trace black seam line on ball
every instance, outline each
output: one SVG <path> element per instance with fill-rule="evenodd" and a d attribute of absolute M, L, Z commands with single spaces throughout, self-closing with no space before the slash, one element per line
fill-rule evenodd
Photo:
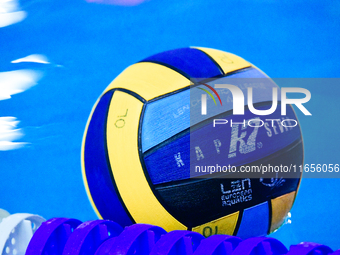
<path fill-rule="evenodd" d="M 204 83 L 213 81 L 217 79 L 226 77 L 233 74 L 245 71 L 254 67 L 247 67 L 242 69 L 241 69 L 230 72 L 223 76 L 222 76 L 207 78 L 206 79 L 196 83 L 193 83 L 190 79 L 190 84 L 188 84 L 188 86 L 182 88 L 175 91 L 170 92 L 156 97 L 149 100 L 147 101 L 150 103 L 173 95 L 184 91 L 201 85 Z"/>
<path fill-rule="evenodd" d="M 142 110 L 139 121 L 138 134 L 138 147 L 139 157 L 144 174 L 145 177 L 153 194 L 162 206 L 170 215 L 174 215 L 174 212 L 168 207 L 163 199 L 160 195 L 156 190 L 148 173 L 147 168 L 145 164 L 144 159 L 142 147 L 142 140 L 141 142 L 142 134 L 143 119 L 146 107 L 147 104 L 144 104 Z M 179 221 L 177 218 L 174 218 L 182 224 L 184 225 L 184 223 Z"/>
<path fill-rule="evenodd" d="M 192 131 L 194 131 L 200 128 L 201 127 L 206 125 L 212 122 L 214 119 L 219 118 L 231 116 L 233 116 L 233 109 L 230 110 L 219 114 L 218 114 L 200 122 L 194 125 L 189 128 Z M 263 106 L 267 106 L 272 105 L 272 101 L 262 101 L 264 102 L 260 102 L 253 104 L 254 109 L 255 108 Z M 244 108 L 245 111 L 248 111 L 249 109 L 248 105 L 245 105 Z M 278 102 L 278 106 L 280 106 L 282 102 Z M 258 116 L 257 114 L 256 116 Z"/>
<path fill-rule="evenodd" d="M 250 69 L 254 67 L 247 67 L 242 69 L 241 69 L 230 72 L 223 76 L 219 77 L 214 77 L 208 78 L 197 83 L 192 83 L 190 80 L 191 84 L 187 84 L 189 85 L 185 87 L 177 90 L 176 91 L 172 91 L 163 95 L 153 98 L 147 101 L 150 103 L 176 94 L 191 88 L 194 88 L 203 84 L 204 83 L 209 82 L 222 78 L 226 77 L 233 74 L 243 72 L 248 70 L 246 69 Z"/>
<path fill-rule="evenodd" d="M 247 61 L 245 62 L 248 62 L 250 66 L 242 68 L 225 73 L 221 66 L 216 62 L 214 58 L 212 58 L 209 54 L 198 48 L 194 48 L 197 49 L 201 51 L 209 57 L 220 70 L 221 74 L 222 72 L 223 77 L 228 76 L 232 74 L 234 74 L 244 70 L 244 69 L 253 68 L 252 64 Z M 260 71 L 262 72 L 261 69 Z"/>
<path fill-rule="evenodd" d="M 115 179 L 113 175 L 109 157 L 108 153 L 107 136 L 107 125 L 108 115 L 109 109 L 113 99 L 115 91 L 113 91 L 113 92 L 107 112 L 105 120 L 105 132 L 104 130 L 105 136 L 105 154 L 108 167 L 110 171 L 109 172 L 112 182 L 112 184 L 119 200 L 127 215 L 130 219 L 132 223 L 136 223 L 126 206 L 122 198 L 118 188 L 116 184 Z"/>
<path fill-rule="evenodd" d="M 237 236 L 237 234 L 239 230 L 242 220 L 244 211 L 244 209 L 242 209 L 237 212 L 239 212 L 238 217 L 235 228 L 232 235 L 235 236 Z"/>
<path fill-rule="evenodd" d="M 165 194 L 171 192 L 175 190 L 181 190 L 185 189 L 185 186 L 198 185 L 201 187 L 212 184 L 214 182 L 219 181 L 224 179 L 222 178 L 206 178 L 204 179 L 200 179 L 196 180 L 190 179 L 179 181 L 172 181 L 170 186 L 169 183 L 158 184 L 156 186 L 156 190 L 161 194 Z M 205 222 L 195 222 L 193 226 L 198 226 L 210 221 L 212 221 L 239 211 L 240 215 L 244 214 L 243 213 L 243 208 L 238 208 L 238 210 L 230 211 L 227 215 L 223 213 L 219 212 L 211 213 Z M 256 200 L 258 205 L 260 203 L 266 202 L 271 199 L 282 196 L 284 194 L 289 193 L 296 190 L 296 183 L 284 190 L 284 193 L 280 192 L 275 194 L 272 194 L 268 197 L 267 195 L 265 199 Z M 287 155 L 291 155 L 291 150 L 301 149 L 301 144 L 298 144 L 290 149 L 284 148 L 287 150 L 283 153 L 280 153 L 280 151 L 276 152 L 274 157 L 268 160 L 274 160 L 282 155 L 286 154 Z M 181 218 L 179 214 L 174 214 L 183 221 L 187 220 L 187 218 Z M 262 162 L 267 158 L 264 158 L 254 162 Z M 294 177 L 292 182 L 297 182 L 293 180 L 299 179 Z M 254 163 L 248 163 L 253 165 Z"/>
<path fill-rule="evenodd" d="M 175 91 L 170 92 L 166 94 L 156 97 L 146 102 L 151 103 L 152 103 L 152 102 L 160 100 L 164 98 L 166 98 L 173 95 L 180 93 L 189 89 L 190 89 L 191 85 L 189 85 L 185 87 L 177 90 Z"/>
<path fill-rule="evenodd" d="M 217 79 L 226 77 L 227 76 L 237 73 L 245 71 L 248 69 L 254 68 L 252 67 L 248 67 L 236 70 L 228 73 L 224 75 L 223 74 L 212 77 L 210 77 L 198 82 L 193 82 L 191 79 L 195 77 L 191 77 L 182 71 L 170 65 L 161 62 L 155 61 L 140 61 L 143 62 L 147 62 L 162 65 L 171 69 L 175 71 L 180 74 L 186 78 L 187 78 L 190 83 L 185 87 L 162 95 L 149 100 L 148 102 L 152 102 L 181 92 L 186 90 L 203 84 L 203 83 L 210 82 Z"/>
<path fill-rule="evenodd" d="M 188 133 L 193 131 L 201 127 L 206 125 L 214 119 L 217 118 L 227 117 L 233 114 L 233 110 L 228 110 L 230 111 L 227 111 L 211 117 L 207 119 L 188 128 L 187 128 L 180 132 L 170 137 L 164 141 L 158 144 L 144 152 L 144 157 L 146 157 L 153 153 L 155 151 L 165 146 L 171 142 L 182 137 Z M 272 101 L 265 101 L 267 102 L 262 102 L 256 103 L 252 106 L 257 107 L 264 106 L 272 104 Z M 249 109 L 247 105 L 243 109 L 248 110 Z M 282 103 L 278 102 L 278 106 Z"/>
<path fill-rule="evenodd" d="M 173 188 L 173 186 L 179 186 L 186 185 L 194 183 L 203 182 L 207 180 L 214 179 L 221 179 L 221 176 L 223 176 L 222 179 L 225 179 L 226 173 L 221 173 L 221 175 L 215 175 L 215 177 L 211 177 L 211 175 L 205 175 L 210 177 L 205 178 L 205 176 L 203 176 L 199 178 L 191 178 L 183 180 L 173 181 L 171 181 L 171 184 L 167 183 L 163 183 L 157 184 L 154 186 L 158 189 L 164 189 Z M 237 166 L 236 167 L 246 166 L 248 165 L 252 165 L 263 162 L 264 161 L 271 160 L 275 158 L 279 155 L 286 153 L 297 147 L 302 142 L 300 137 L 293 142 L 289 145 L 289 148 L 286 147 L 277 151 L 274 153 L 265 157 L 249 163 Z M 292 179 L 298 179 L 298 177 L 294 178 Z M 276 197 L 271 197 L 274 198 Z"/>
<path fill-rule="evenodd" d="M 208 57 L 216 66 L 219 70 L 222 75 L 226 75 L 225 74 L 223 70 L 219 64 L 215 61 L 216 60 L 204 51 L 198 48 L 193 48 L 196 49 L 200 51 Z"/>
<path fill-rule="evenodd" d="M 267 234 L 270 234 L 271 225 L 272 221 L 272 203 L 271 201 L 273 200 L 269 199 L 268 200 L 268 213 L 269 211 L 268 225 Z"/>
<path fill-rule="evenodd" d="M 142 102 L 142 103 L 146 103 L 147 102 L 143 97 L 136 93 L 132 91 L 127 89 L 121 88 L 117 87 L 119 88 L 113 88 L 107 91 L 106 93 L 110 91 L 116 92 L 114 91 L 120 91 L 130 95 L 136 98 Z"/>
<path fill-rule="evenodd" d="M 251 66 L 247 67 L 232 71 L 225 74 L 218 75 L 213 77 L 207 78 L 204 79 L 196 82 L 192 82 L 192 83 L 191 87 L 193 88 L 201 85 L 207 83 L 212 82 L 218 79 L 224 78 L 234 74 L 246 71 L 249 69 L 254 69 L 252 68 L 254 67 Z"/>

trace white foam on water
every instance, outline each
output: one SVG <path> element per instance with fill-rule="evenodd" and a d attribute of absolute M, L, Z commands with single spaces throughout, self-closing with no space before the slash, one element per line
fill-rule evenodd
<path fill-rule="evenodd" d="M 26 69 L 23 70 L 18 70 L 6 72 L 0 72 L 0 100 L 10 99 L 12 95 L 20 93 L 25 91 L 37 84 L 38 80 L 42 77 L 42 72 Z M 17 127 L 20 121 L 15 117 L 9 116 L 4 117 L 0 117 L 0 151 L 14 150 L 15 149 L 21 148 L 28 143 L 22 142 L 16 142 L 24 136 L 23 130 Z"/>
<path fill-rule="evenodd" d="M 0 0 L 0 27 L 4 27 L 20 22 L 26 18 L 28 14 L 24 11 L 20 10 L 19 1 L 17 0 Z"/>
<path fill-rule="evenodd" d="M 24 134 L 20 128 L 16 128 L 19 122 L 16 117 L 0 117 L 0 151 L 3 151 L 17 149 L 23 147 L 23 146 L 28 143 L 20 142 L 15 142 L 15 140 L 17 140 L 24 136 Z"/>
<path fill-rule="evenodd" d="M 0 100 L 9 99 L 12 95 L 23 92 L 28 89 L 37 84 L 37 81 L 42 77 L 42 73 L 37 71 L 26 69 L 22 70 L 18 70 L 5 72 L 0 72 Z"/>
<path fill-rule="evenodd" d="M 29 62 L 45 64 L 50 64 L 49 60 L 48 59 L 45 55 L 39 54 L 32 54 L 25 57 L 15 60 L 11 61 L 11 63 L 18 63 Z"/>

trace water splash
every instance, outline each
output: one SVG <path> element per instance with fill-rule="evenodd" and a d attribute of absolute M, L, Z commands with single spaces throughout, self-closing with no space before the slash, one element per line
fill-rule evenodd
<path fill-rule="evenodd" d="M 292 222 L 292 217 L 291 212 L 288 212 L 288 213 L 284 221 L 284 225 L 291 224 Z"/>
<path fill-rule="evenodd" d="M 20 142 L 16 142 L 14 141 L 20 139 L 24 135 L 21 129 L 16 127 L 18 126 L 19 121 L 14 117 L 0 117 L 0 151 L 4 151 L 17 149 L 23 147 L 23 146 L 28 143 Z"/>
<path fill-rule="evenodd" d="M 0 0 L 0 27 L 4 27 L 20 22 L 26 18 L 27 17 L 27 13 L 25 11 L 21 11 L 20 9 L 19 2 L 16 0 Z"/>
<path fill-rule="evenodd" d="M 25 91 L 37 84 L 38 80 L 40 80 L 42 76 L 42 72 L 36 70 L 26 69 L 19 70 L 4 72 L 0 72 L 0 100 L 10 99 L 12 95 L 20 93 Z M 16 142 L 24 136 L 22 129 L 18 128 L 19 120 L 15 117 L 9 116 L 4 117 L 0 117 L 0 151 L 14 150 L 15 149 L 21 148 L 27 144 L 26 142 Z M 30 55 L 24 58 L 19 59 L 11 62 L 14 63 L 26 62 L 49 63 L 45 57 L 44 59 L 43 55 L 38 55 Z"/>
<path fill-rule="evenodd" d="M 48 59 L 45 55 L 39 54 L 33 54 L 26 56 L 27 57 L 20 58 L 16 60 L 11 61 L 11 63 L 20 63 L 29 62 L 45 64 L 50 64 L 49 60 Z"/>
<path fill-rule="evenodd" d="M 23 69 L 25 70 L 18 70 L 6 72 L 0 72 L 0 100 L 10 99 L 12 95 L 23 92 L 28 89 L 37 84 L 37 81 L 42 77 L 42 73 L 38 71 L 27 69 Z"/>

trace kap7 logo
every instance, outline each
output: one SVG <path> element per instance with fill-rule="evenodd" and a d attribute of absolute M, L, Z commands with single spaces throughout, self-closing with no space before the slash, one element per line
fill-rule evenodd
<path fill-rule="evenodd" d="M 305 115 L 313 115 L 302 105 L 309 101 L 311 97 L 311 93 L 307 89 L 295 87 L 285 87 L 281 89 L 281 115 L 286 115 L 286 106 L 290 104 L 295 106 Z M 242 90 L 238 86 L 229 84 L 216 84 L 213 86 L 217 89 L 228 89 L 232 95 L 233 109 L 233 115 L 244 115 L 245 98 Z M 262 110 L 255 109 L 253 99 L 253 87 L 247 87 L 247 105 L 251 113 L 263 116 L 272 114 L 277 109 L 278 101 L 278 87 L 272 87 L 272 104 L 270 109 Z M 201 98 L 201 115 L 207 115 L 207 95 L 202 93 Z M 201 84 L 208 88 L 216 95 L 220 102 L 222 107 L 222 101 L 220 96 L 215 89 L 211 86 L 207 84 Z M 287 98 L 287 93 L 299 93 L 304 94 L 304 98 Z M 216 101 L 214 97 L 210 91 L 206 89 L 197 87 L 207 93 L 213 100 L 216 106 L 217 105 Z"/>

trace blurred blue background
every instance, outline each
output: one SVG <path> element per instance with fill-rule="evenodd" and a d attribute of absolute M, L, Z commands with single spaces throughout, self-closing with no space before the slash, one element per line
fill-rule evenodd
<path fill-rule="evenodd" d="M 83 221 L 97 218 L 87 198 L 81 177 L 80 156 L 81 142 L 87 119 L 96 100 L 109 83 L 127 66 L 155 53 L 176 48 L 191 46 L 201 46 L 219 49 L 239 55 L 257 66 L 272 77 L 339 78 L 340 42 L 340 0 L 313 0 L 279 1 L 275 0 L 233 1 L 176 0 L 172 1 L 152 0 L 133 6 L 91 3 L 81 0 L 67 1 L 45 0 L 0 1 L 0 207 L 12 213 L 25 212 L 38 214 L 46 218 L 59 217 L 74 217 Z M 340 249 L 339 217 L 340 203 L 340 179 L 303 179 L 296 201 L 291 212 L 291 222 L 272 235 L 287 245 L 306 241 L 322 243 L 334 249 Z M 306 106 L 313 116 L 308 118 L 299 113 L 305 144 L 305 163 L 340 164 L 339 133 L 339 87 L 326 88 L 311 84 L 308 88 L 312 94 L 312 99 Z"/>

